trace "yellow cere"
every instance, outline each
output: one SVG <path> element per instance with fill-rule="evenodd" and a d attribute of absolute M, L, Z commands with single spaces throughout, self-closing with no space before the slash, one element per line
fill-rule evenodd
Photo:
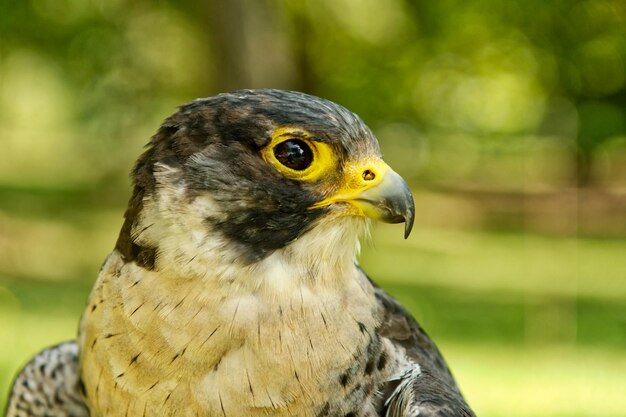
<path fill-rule="evenodd" d="M 331 204 L 341 202 L 352 203 L 354 212 L 345 213 L 350 214 L 364 215 L 362 206 L 353 204 L 359 199 L 359 195 L 365 191 L 378 185 L 383 180 L 385 176 L 391 169 L 383 160 L 378 157 L 373 157 L 362 161 L 352 162 L 347 162 L 344 166 L 343 177 L 341 180 L 341 185 L 337 192 L 331 196 L 311 206 L 312 209 L 327 206 Z"/>
<path fill-rule="evenodd" d="M 337 193 L 337 197 L 344 194 L 351 195 L 362 192 L 379 184 L 391 168 L 381 159 L 377 157 L 373 157 L 363 161 L 351 162 L 347 162 L 344 167 L 343 180 L 343 184 L 341 188 Z"/>
<path fill-rule="evenodd" d="M 305 181 L 314 181 L 319 179 L 336 169 L 338 159 L 328 144 L 312 140 L 312 135 L 308 132 L 300 128 L 290 127 L 282 127 L 275 130 L 272 136 L 271 142 L 261 151 L 262 156 L 266 162 L 272 165 L 287 178 Z M 295 170 L 285 166 L 276 159 L 273 150 L 279 144 L 290 139 L 297 139 L 306 143 L 310 148 L 313 154 L 313 160 L 310 166 L 303 170 Z"/>

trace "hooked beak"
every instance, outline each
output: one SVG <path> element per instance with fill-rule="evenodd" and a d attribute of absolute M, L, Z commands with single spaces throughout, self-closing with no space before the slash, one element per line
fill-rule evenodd
<path fill-rule="evenodd" d="M 413 198 L 408 186 L 401 176 L 395 172 L 384 162 L 380 158 L 357 166 L 350 166 L 345 169 L 344 186 L 335 195 L 315 204 L 311 208 L 325 207 L 335 203 L 347 203 L 351 206 L 347 214 L 367 217 L 389 223 L 405 223 L 405 229 L 404 238 L 408 238 L 413 226 L 415 211 Z"/>

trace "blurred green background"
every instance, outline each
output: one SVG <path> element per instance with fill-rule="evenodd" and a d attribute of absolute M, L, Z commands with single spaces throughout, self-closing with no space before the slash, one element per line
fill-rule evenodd
<path fill-rule="evenodd" d="M 378 226 L 360 259 L 368 272 L 410 309 L 440 345 L 470 402 L 480 416 L 624 416 L 626 405 L 626 23 L 626 3 L 622 0 L 476 0 L 472 1 L 350 0 L 169 1 L 75 0 L 0 0 L 0 410 L 13 375 L 29 356 L 45 346 L 73 337 L 87 296 L 101 262 L 114 245 L 130 189 L 127 172 L 160 121 L 187 100 L 238 88 L 275 87 L 301 90 L 337 101 L 361 115 L 377 134 L 388 162 L 412 184 L 417 208 L 416 226 L 408 241 L 403 241 L 401 227 Z"/>

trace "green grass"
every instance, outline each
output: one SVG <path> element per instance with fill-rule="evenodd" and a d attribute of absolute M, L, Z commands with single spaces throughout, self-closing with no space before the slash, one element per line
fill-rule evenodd
<path fill-rule="evenodd" d="M 623 353 L 623 349 L 578 347 L 569 345 L 554 345 L 542 346 L 528 345 L 474 344 L 444 341 L 440 345 L 458 380 L 466 397 L 479 416 L 488 417 L 580 417 L 616 417 L 623 416 L 626 409 L 626 377 L 626 358 Z"/>

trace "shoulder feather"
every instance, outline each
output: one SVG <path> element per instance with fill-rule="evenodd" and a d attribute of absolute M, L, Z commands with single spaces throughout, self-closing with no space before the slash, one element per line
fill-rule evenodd
<path fill-rule="evenodd" d="M 433 341 L 405 308 L 370 279 L 374 287 L 377 300 L 383 312 L 383 319 L 378 331 L 381 337 L 389 339 L 397 348 L 398 354 L 406 356 L 400 361 L 412 364 L 403 373 L 387 383 L 383 390 L 386 417 L 412 417 L 416 416 L 439 417 L 476 417 L 464 399 L 442 355 Z"/>

